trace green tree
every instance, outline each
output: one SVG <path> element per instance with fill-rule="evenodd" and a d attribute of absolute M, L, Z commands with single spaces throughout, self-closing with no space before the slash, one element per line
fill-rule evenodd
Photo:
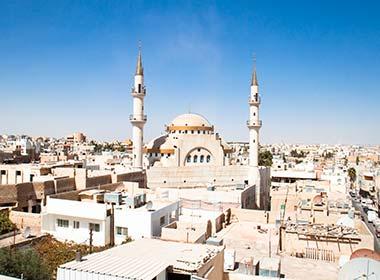
<path fill-rule="evenodd" d="M 264 151 L 259 153 L 259 166 L 265 166 L 269 167 L 272 166 L 272 162 L 273 156 L 271 152 L 269 151 Z"/>
<path fill-rule="evenodd" d="M 0 249 L 0 274 L 13 277 L 18 277 L 23 276 L 23 279 L 32 280 L 47 280 L 51 279 L 51 278 L 46 266 L 40 257 L 31 249 L 22 250 L 14 249 L 6 248 L 8 249 Z"/>
<path fill-rule="evenodd" d="M 353 184 L 356 180 L 357 175 L 356 172 L 355 168 L 351 167 L 350 167 L 347 172 L 348 172 L 348 174 L 351 184 L 351 188 Z"/>
<path fill-rule="evenodd" d="M 15 226 L 11 221 L 9 218 L 9 212 L 4 210 L 5 211 L 0 211 L 0 234 L 8 233 L 9 232 L 13 230 L 14 230 Z"/>

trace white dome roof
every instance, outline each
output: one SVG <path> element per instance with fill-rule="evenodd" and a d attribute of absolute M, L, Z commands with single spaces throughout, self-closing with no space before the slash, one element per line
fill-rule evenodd
<path fill-rule="evenodd" d="M 212 126 L 207 120 L 207 119 L 202 116 L 198 114 L 190 113 L 186 114 L 183 114 L 178 116 L 171 122 L 170 126 L 195 126 L 202 127 L 200 126 L 208 127 L 212 127 Z"/>

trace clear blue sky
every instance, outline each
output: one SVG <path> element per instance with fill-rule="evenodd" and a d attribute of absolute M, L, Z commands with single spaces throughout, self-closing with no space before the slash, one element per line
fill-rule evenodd
<path fill-rule="evenodd" d="M 292 143 L 355 143 L 380 144 L 380 1 L 123 1 L 28 1 L 0 0 L 0 133 L 23 133 L 31 135 L 47 135 L 59 137 L 75 131 L 84 131 L 90 138 L 122 140 L 131 136 L 131 127 L 128 117 L 132 109 L 130 92 L 136 60 L 138 40 L 142 40 L 147 94 L 145 107 L 149 118 L 145 131 L 147 141 L 163 132 L 164 126 L 177 115 L 189 111 L 204 114 L 226 140 L 248 140 L 248 132 L 245 125 L 248 115 L 249 82 L 252 68 L 252 54 L 256 53 L 260 88 L 262 96 L 261 116 L 264 124 L 260 134 L 263 143 L 283 142 Z"/>

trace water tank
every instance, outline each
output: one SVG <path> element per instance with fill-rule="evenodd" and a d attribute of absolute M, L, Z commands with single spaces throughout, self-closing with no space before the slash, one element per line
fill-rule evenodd
<path fill-rule="evenodd" d="M 224 252 L 224 269 L 227 270 L 233 270 L 235 269 L 236 251 L 233 249 L 226 249 Z"/>
<path fill-rule="evenodd" d="M 118 205 L 121 204 L 122 200 L 122 194 L 119 192 L 109 192 L 104 194 L 104 202 L 107 203 L 113 203 Z"/>

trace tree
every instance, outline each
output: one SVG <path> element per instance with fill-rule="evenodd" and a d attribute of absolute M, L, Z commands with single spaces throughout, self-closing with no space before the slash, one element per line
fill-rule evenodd
<path fill-rule="evenodd" d="M 351 188 L 353 184 L 356 180 L 357 175 L 356 172 L 355 168 L 351 167 L 352 168 L 349 168 L 347 172 L 348 172 L 348 175 L 350 179 L 351 184 Z"/>
<path fill-rule="evenodd" d="M 23 276 L 23 279 L 38 280 L 47 280 L 51 279 L 50 275 L 46 266 L 40 257 L 36 254 L 34 250 L 30 249 L 23 250 L 7 248 L 8 249 L 0 249 L 0 274 L 13 277 L 18 277 Z"/>
<path fill-rule="evenodd" d="M 60 242 L 54 239 L 52 236 L 48 235 L 39 240 L 38 242 L 33 245 L 33 248 L 38 255 L 43 259 L 49 273 L 54 280 L 56 276 L 56 271 L 58 266 L 67 262 L 74 260 L 76 255 L 76 251 L 80 251 L 83 257 L 89 253 L 89 246 L 84 244 L 77 244 L 70 242 Z M 93 252 L 98 252 L 103 250 L 108 247 L 99 247 L 93 246 Z"/>
<path fill-rule="evenodd" d="M 271 152 L 269 151 L 264 151 L 259 153 L 259 166 L 265 166 L 269 167 L 272 166 L 272 162 L 273 156 Z"/>
<path fill-rule="evenodd" d="M 13 224 L 9 218 L 9 212 L 7 211 L 0 211 L 0 234 L 2 234 L 10 232 L 15 229 L 15 225 Z"/>

